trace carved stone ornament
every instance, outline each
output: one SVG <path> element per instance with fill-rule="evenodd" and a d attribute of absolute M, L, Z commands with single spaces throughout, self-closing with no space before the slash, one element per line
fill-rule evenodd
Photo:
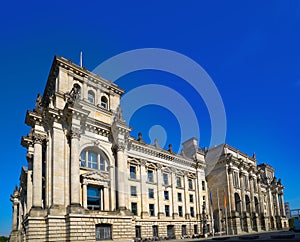
<path fill-rule="evenodd" d="M 140 162 L 141 166 L 146 166 L 147 165 L 147 161 L 142 159 Z"/>
<path fill-rule="evenodd" d="M 36 144 L 42 144 L 43 140 L 47 139 L 46 138 L 46 136 L 41 134 L 35 133 L 33 135 L 33 142 Z"/>
<path fill-rule="evenodd" d="M 81 88 L 79 84 L 75 83 L 73 86 L 73 87 L 69 93 L 68 94 L 69 98 L 68 96 L 67 102 L 70 104 L 74 104 L 77 100 L 78 102 L 80 95 L 80 90 Z"/>
<path fill-rule="evenodd" d="M 42 101 L 42 97 L 39 92 L 36 100 L 35 109 L 35 111 L 38 113 L 42 113 L 43 111 Z"/>
<path fill-rule="evenodd" d="M 157 169 L 160 170 L 164 167 L 162 165 L 158 163 L 157 165 Z"/>
<path fill-rule="evenodd" d="M 81 135 L 81 130 L 78 128 L 76 128 L 72 127 L 69 133 L 70 134 L 70 138 L 73 139 L 80 139 Z"/>
<path fill-rule="evenodd" d="M 83 180 L 84 181 L 88 184 L 102 185 L 103 186 L 107 187 L 109 184 L 110 178 L 109 180 L 109 175 L 106 173 L 98 171 L 92 171 L 81 175 Z"/>

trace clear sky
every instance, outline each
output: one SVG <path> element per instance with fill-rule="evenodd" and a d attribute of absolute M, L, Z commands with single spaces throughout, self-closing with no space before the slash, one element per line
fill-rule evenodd
<path fill-rule="evenodd" d="M 263 1 L 259 0 L 243 1 L 197 1 L 98 1 L 48 1 L 6 1 L 1 4 L 0 27 L 1 32 L 0 45 L 0 66 L 2 117 L 0 121 L 2 132 L 1 146 L 2 154 L 2 172 L 0 190 L 0 235 L 8 235 L 11 228 L 11 205 L 8 199 L 19 179 L 21 166 L 26 165 L 25 150 L 20 144 L 21 136 L 29 133 L 29 128 L 24 123 L 26 109 L 33 109 L 37 93 L 43 91 L 54 55 L 63 56 L 79 64 L 79 52 L 83 50 L 84 66 L 91 71 L 105 60 L 119 53 L 139 48 L 162 48 L 172 50 L 187 56 L 202 66 L 214 82 L 222 98 L 226 112 L 227 124 L 226 142 L 242 151 L 251 155 L 256 152 L 259 163 L 265 162 L 275 167 L 277 176 L 285 186 L 285 201 L 289 201 L 292 208 L 300 208 L 299 170 L 300 120 L 299 106 L 300 102 L 300 2 L 284 0 L 280 1 Z M 161 84 L 181 93 L 195 111 L 201 128 L 200 147 L 209 147 L 211 129 L 210 118 L 205 104 L 193 89 L 176 76 L 164 72 L 147 70 L 131 73 L 117 80 L 117 84 L 128 91 L 145 84 Z M 147 105 L 138 110 L 132 117 L 130 124 L 134 129 L 132 135 L 136 136 L 139 131 L 143 132 L 145 140 L 150 142 L 149 128 L 156 124 L 163 126 L 167 135 L 166 143 L 173 143 L 176 149 L 180 147 L 178 130 L 180 125 L 189 124 L 178 124 L 175 116 L 161 105 Z"/>

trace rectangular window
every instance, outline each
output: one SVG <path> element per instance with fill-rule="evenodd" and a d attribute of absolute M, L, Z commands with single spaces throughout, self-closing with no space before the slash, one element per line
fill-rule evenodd
<path fill-rule="evenodd" d="M 176 183 L 177 187 L 182 187 L 181 178 L 182 177 L 177 176 L 176 179 Z"/>
<path fill-rule="evenodd" d="M 190 193 L 189 198 L 190 203 L 193 203 L 194 202 L 194 198 L 192 194 L 191 195 Z"/>
<path fill-rule="evenodd" d="M 169 200 L 169 192 L 168 191 L 164 191 L 164 198 L 165 200 Z"/>
<path fill-rule="evenodd" d="M 197 224 L 194 224 L 194 234 L 198 234 L 198 228 Z"/>
<path fill-rule="evenodd" d="M 153 237 L 158 237 L 158 227 L 159 226 L 155 225 L 153 226 L 152 227 L 153 233 Z"/>
<path fill-rule="evenodd" d="M 130 178 L 132 179 L 136 179 L 136 167 L 134 166 L 130 166 Z"/>
<path fill-rule="evenodd" d="M 178 193 L 178 202 L 182 202 L 182 193 Z"/>
<path fill-rule="evenodd" d="M 96 240 L 108 240 L 112 239 L 111 232 L 111 225 L 107 224 L 98 224 L 100 225 L 96 225 Z"/>
<path fill-rule="evenodd" d="M 154 198 L 154 189 L 149 188 L 148 191 L 148 197 L 150 198 Z"/>
<path fill-rule="evenodd" d="M 245 190 L 249 190 L 249 188 L 248 177 L 246 176 L 244 176 L 244 182 Z"/>
<path fill-rule="evenodd" d="M 165 213 L 166 217 L 169 217 L 170 216 L 170 212 L 169 205 L 165 205 Z"/>
<path fill-rule="evenodd" d="M 192 179 L 188 179 L 188 185 L 189 189 L 191 189 L 192 191 L 193 187 L 193 180 Z"/>
<path fill-rule="evenodd" d="M 137 186 L 133 186 L 129 187 L 131 188 L 131 195 L 132 197 L 136 197 L 137 196 L 136 187 Z"/>
<path fill-rule="evenodd" d="M 154 211 L 155 207 L 154 209 L 154 204 L 149 204 L 149 215 L 151 216 L 155 216 L 155 209 Z"/>
<path fill-rule="evenodd" d="M 238 173 L 237 172 L 233 172 L 232 177 L 233 175 L 233 183 L 234 187 L 239 188 L 239 180 Z"/>
<path fill-rule="evenodd" d="M 148 174 L 147 172 L 148 176 L 148 182 L 149 182 L 153 183 L 154 181 L 153 170 L 148 170 Z"/>
<path fill-rule="evenodd" d="M 163 181 L 164 185 L 168 185 L 169 184 L 168 175 L 167 173 L 163 173 Z"/>
<path fill-rule="evenodd" d="M 205 191 L 206 189 L 205 181 L 202 181 L 202 190 Z"/>
<path fill-rule="evenodd" d="M 100 197 L 100 189 L 95 187 L 89 187 L 88 185 L 87 192 L 87 203 L 88 209 L 95 210 L 100 210 L 100 206 L 101 202 Z"/>
<path fill-rule="evenodd" d="M 183 217 L 183 211 L 182 206 L 178 206 L 178 213 L 179 217 Z"/>
<path fill-rule="evenodd" d="M 135 234 L 136 238 L 141 238 L 141 226 L 135 226 Z"/>
<path fill-rule="evenodd" d="M 187 233 L 186 225 L 182 225 L 182 236 L 185 236 Z"/>
<path fill-rule="evenodd" d="M 137 215 L 137 203 L 131 203 L 131 210 L 134 215 Z"/>
<path fill-rule="evenodd" d="M 194 207 L 190 207 L 190 213 L 191 217 L 195 217 L 194 211 Z"/>

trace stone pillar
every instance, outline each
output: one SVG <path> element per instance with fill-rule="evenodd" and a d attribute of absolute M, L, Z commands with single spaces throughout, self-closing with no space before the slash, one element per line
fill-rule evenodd
<path fill-rule="evenodd" d="M 34 146 L 33 165 L 33 198 L 32 207 L 42 209 L 42 142 L 44 138 L 44 137 L 38 134 L 34 134 Z"/>
<path fill-rule="evenodd" d="M 112 166 L 111 164 L 110 169 L 110 210 L 113 211 L 116 209 L 116 191 L 115 174 L 115 166 Z"/>
<path fill-rule="evenodd" d="M 104 209 L 104 188 L 101 188 L 100 191 L 100 211 L 103 211 Z"/>
<path fill-rule="evenodd" d="M 185 172 L 184 177 L 184 195 L 183 199 L 185 206 L 185 218 L 188 219 L 190 218 L 189 204 L 189 194 L 188 190 L 189 192 L 188 181 L 188 174 L 189 173 Z"/>
<path fill-rule="evenodd" d="M 56 208 L 63 207 L 64 205 L 65 191 L 64 193 L 65 185 L 65 173 L 64 175 L 65 169 L 64 162 L 65 162 L 64 158 L 65 152 L 64 153 L 65 145 L 65 139 L 64 141 L 65 136 L 61 124 L 55 121 L 53 123 L 52 146 L 52 202 L 51 209 Z M 72 197 L 72 193 L 71 191 L 71 195 Z M 72 175 L 71 178 L 72 180 Z"/>
<path fill-rule="evenodd" d="M 71 149 L 70 176 L 70 193 L 71 197 L 70 202 L 71 202 L 71 206 L 80 206 L 80 176 L 79 157 L 78 150 L 80 134 L 80 130 L 76 128 L 72 128 L 71 132 L 70 133 L 71 145 Z"/>
<path fill-rule="evenodd" d="M 250 194 L 250 209 L 251 213 L 256 213 L 255 208 L 254 192 L 254 179 L 255 179 L 252 175 L 250 178 L 249 176 Z"/>
<path fill-rule="evenodd" d="M 146 188 L 146 184 L 147 176 L 146 169 L 145 164 L 146 166 L 146 161 L 144 160 L 141 161 L 140 172 L 140 182 L 141 200 L 141 217 L 144 218 L 149 216 L 147 204 L 147 193 L 148 195 Z"/>
<path fill-rule="evenodd" d="M 163 182 L 163 178 L 161 168 L 162 168 L 159 164 L 157 171 L 157 185 L 158 203 L 158 217 L 160 218 L 164 217 L 164 195 Z"/>
<path fill-rule="evenodd" d="M 14 231 L 18 229 L 17 226 L 17 219 L 18 207 L 18 203 L 14 198 L 13 203 L 13 207 L 12 205 L 13 209 L 12 224 L 12 230 Z"/>
<path fill-rule="evenodd" d="M 172 191 L 172 207 L 173 215 L 173 219 L 178 218 L 178 204 L 177 200 L 176 185 L 176 174 L 174 170 L 173 169 L 171 175 Z"/>
<path fill-rule="evenodd" d="M 284 201 L 283 192 L 280 194 L 280 202 L 282 214 L 282 217 L 286 217 L 285 209 L 284 205 Z"/>
<path fill-rule="evenodd" d="M 84 208 L 87 209 L 87 181 L 85 180 L 83 181 L 82 190 L 82 203 Z"/>
<path fill-rule="evenodd" d="M 104 207 L 103 207 L 105 211 L 109 211 L 110 206 L 109 191 L 108 187 L 104 187 L 103 196 L 104 194 Z"/>
<path fill-rule="evenodd" d="M 26 193 L 27 199 L 27 212 L 29 212 L 32 206 L 32 164 L 33 166 L 32 161 L 32 157 L 28 158 L 28 163 L 27 180 L 27 195 Z"/>
<path fill-rule="evenodd" d="M 231 209 L 230 207 L 231 212 L 236 210 L 235 207 L 235 198 L 234 193 L 233 178 L 233 171 L 230 167 L 228 171 L 229 172 L 228 174 L 229 182 L 229 186 L 230 192 L 229 197 L 230 195 Z"/>
<path fill-rule="evenodd" d="M 242 222 L 241 226 L 243 231 L 244 231 L 247 229 L 247 225 L 246 222 L 247 224 L 246 213 L 246 209 L 245 192 L 244 175 L 241 171 L 240 173 L 240 177 L 241 191 L 241 215 L 240 213 L 241 219 L 241 224 Z"/>
<path fill-rule="evenodd" d="M 124 154 L 125 146 L 119 145 L 117 149 L 117 161 L 118 167 L 117 167 L 118 187 L 118 201 L 119 209 L 122 210 L 126 210 L 127 208 L 126 198 L 127 200 L 128 198 L 128 184 L 127 165 L 127 158 L 125 152 Z"/>

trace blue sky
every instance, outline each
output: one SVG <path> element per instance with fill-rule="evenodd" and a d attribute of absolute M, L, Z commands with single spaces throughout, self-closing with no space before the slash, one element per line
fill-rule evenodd
<path fill-rule="evenodd" d="M 1 97 L 2 111 L 1 125 L 2 133 L 1 146 L 3 158 L 0 206 L 0 234 L 8 235 L 11 227 L 11 207 L 9 196 L 18 182 L 21 166 L 26 164 L 25 149 L 20 146 L 21 136 L 27 134 L 29 130 L 24 123 L 26 110 L 34 107 L 36 94 L 43 91 L 54 55 L 63 56 L 78 63 L 80 50 L 84 52 L 84 66 L 91 71 L 105 60 L 117 54 L 137 48 L 164 48 L 184 54 L 201 65 L 210 76 L 219 90 L 225 107 L 227 120 L 227 131 L 226 142 L 249 154 L 256 153 L 258 161 L 268 163 L 276 168 L 276 176 L 280 178 L 286 187 L 285 200 L 290 202 L 292 208 L 300 208 L 299 175 L 300 115 L 299 111 L 300 95 L 300 2 L 284 0 L 280 1 L 263 1 L 259 0 L 243 1 L 194 1 L 168 1 L 91 1 L 87 2 L 65 1 L 37 2 L 12 1 L 1 4 L 0 26 L 1 31 L 0 46 L 0 75 L 2 87 Z M 116 82 L 127 91 L 147 83 L 157 83 L 168 86 L 181 93 L 196 111 L 201 130 L 200 147 L 208 146 L 211 128 L 209 115 L 205 104 L 187 84 L 175 76 L 158 71 L 139 71 L 125 76 Z M 151 105 L 139 109 L 131 119 L 130 124 L 134 129 L 132 134 L 136 136 L 138 131 L 142 132 L 149 143 L 148 130 L 152 125 L 163 125 L 168 135 L 168 141 L 178 148 L 178 124 L 174 115 L 163 107 Z"/>

